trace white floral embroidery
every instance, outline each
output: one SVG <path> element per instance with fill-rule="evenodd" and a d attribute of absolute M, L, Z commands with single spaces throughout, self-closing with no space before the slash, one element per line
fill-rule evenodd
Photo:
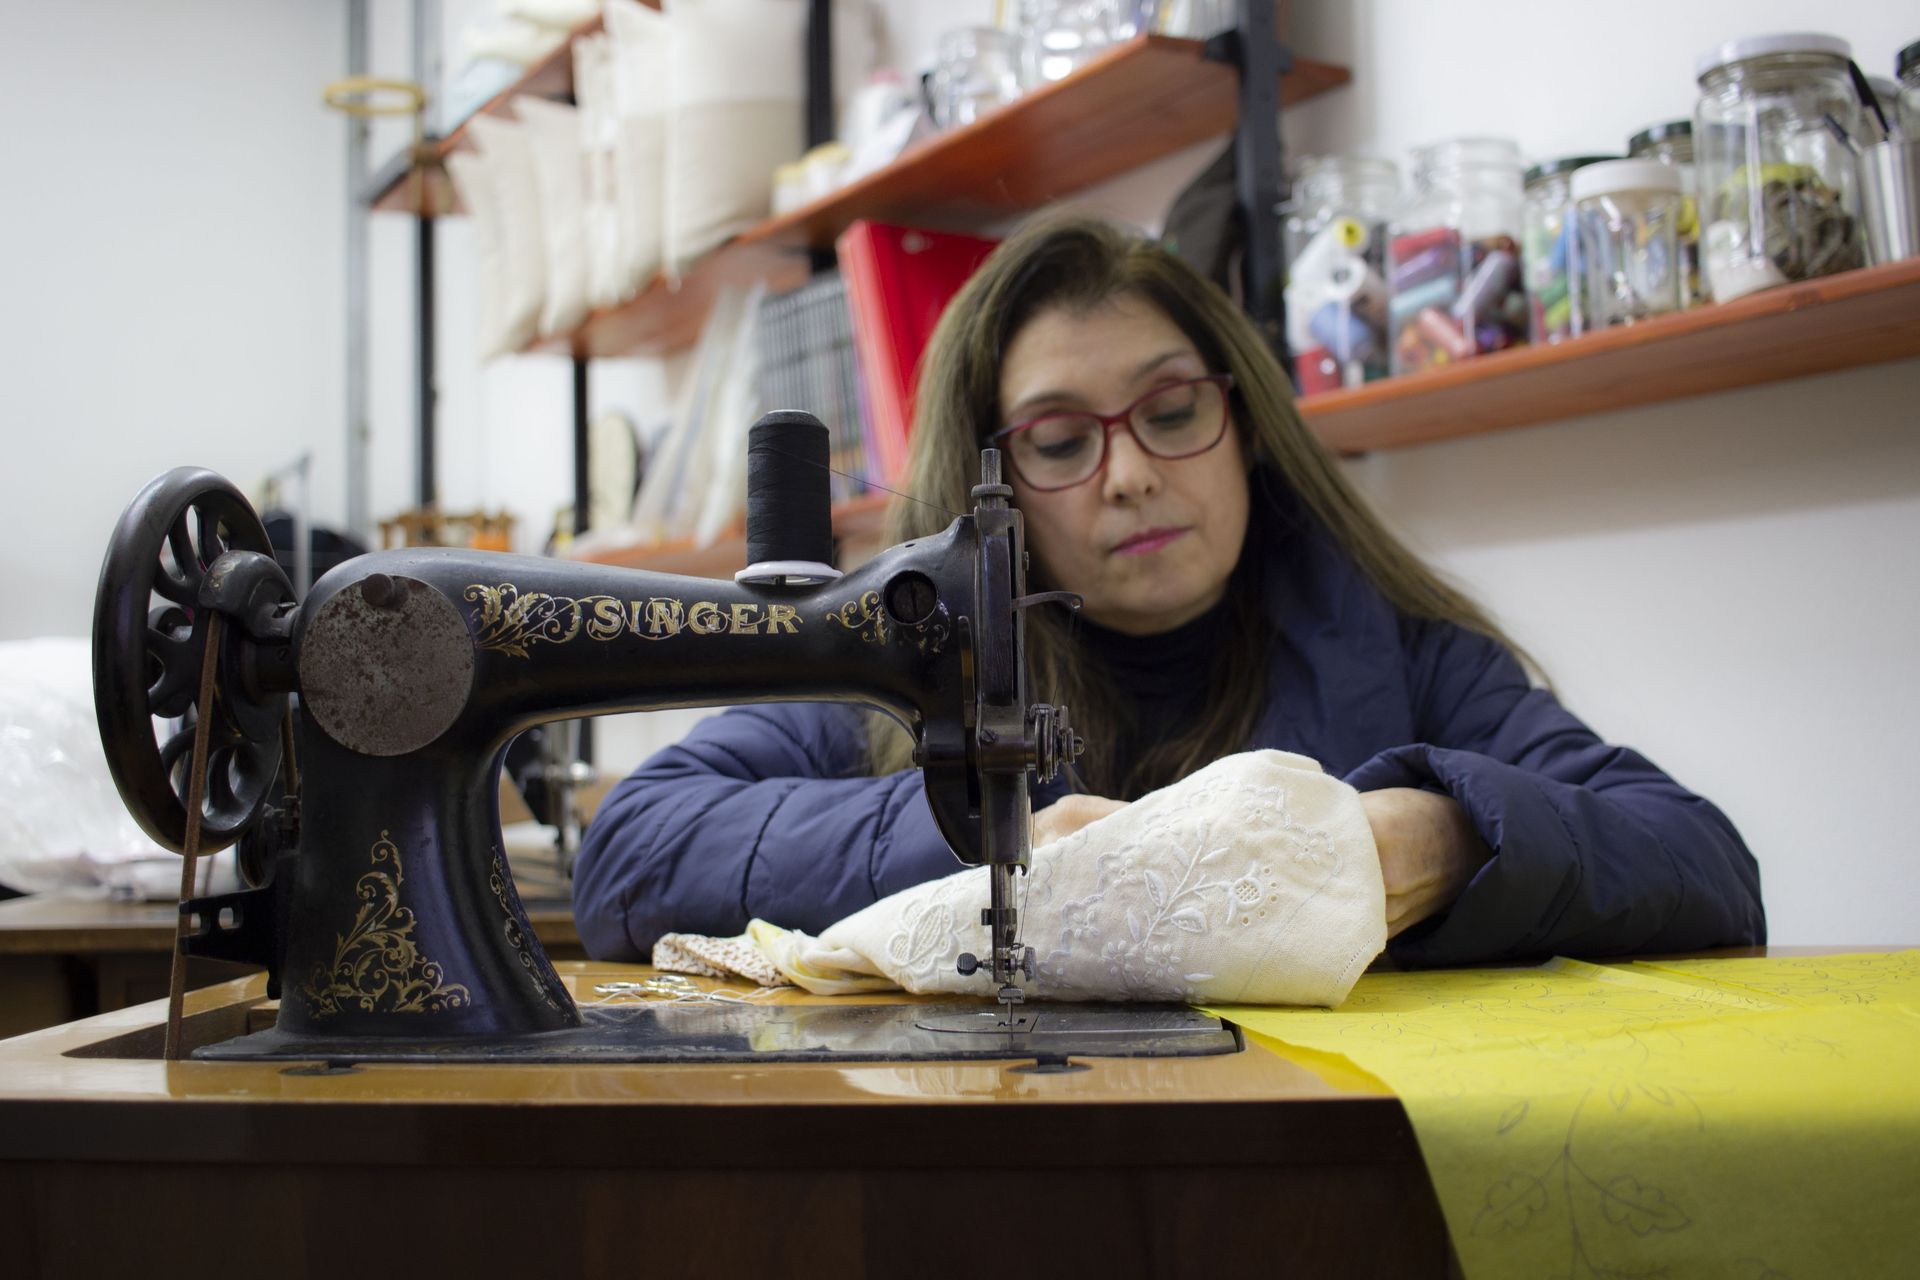
<path fill-rule="evenodd" d="M 1371 833 L 1353 790 L 1303 758 L 1269 751 L 1230 757 L 1036 852 L 1024 889 L 1022 939 L 1036 950 L 1037 972 L 1029 993 L 1041 998 L 1336 1004 L 1385 942 L 1384 893 Z M 808 940 L 796 952 L 813 973 L 789 972 L 802 986 L 830 969 L 837 975 L 880 974 L 911 991 L 982 992 L 985 980 L 959 976 L 954 965 L 962 950 L 984 956 L 989 943 L 978 913 L 987 900 L 986 869 L 973 869 L 893 895 Z"/>

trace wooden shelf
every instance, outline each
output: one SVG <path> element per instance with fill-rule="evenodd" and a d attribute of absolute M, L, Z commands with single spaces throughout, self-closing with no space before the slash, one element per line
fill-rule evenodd
<path fill-rule="evenodd" d="M 718 285 L 766 278 L 773 288 L 793 287 L 807 278 L 806 250 L 830 248 L 841 231 L 858 218 L 904 222 L 941 229 L 971 229 L 1098 184 L 1152 160 L 1232 130 L 1237 110 L 1237 83 L 1231 66 L 1204 58 L 1200 41 L 1146 34 L 1115 48 L 1063 80 L 1041 87 L 970 125 L 937 134 L 916 144 L 889 166 L 795 211 L 757 224 L 701 260 L 674 288 L 663 277 L 627 302 L 594 312 L 578 329 L 537 341 L 527 351 L 589 358 L 664 354 L 694 340 Z M 1345 68 L 1301 58 L 1280 83 L 1281 102 L 1291 105 L 1349 82 Z"/>
<path fill-rule="evenodd" d="M 1523 347 L 1423 372 L 1302 398 L 1298 405 L 1309 426 L 1333 449 L 1345 453 L 1409 446 L 1861 366 L 1920 355 L 1920 260 L 1905 260 L 1769 290 L 1723 304 L 1711 304 L 1630 326 L 1612 328 L 1558 344 Z"/>
<path fill-rule="evenodd" d="M 746 566 L 746 544 L 744 528 L 736 528 L 710 546 L 698 547 L 689 539 L 653 544 L 622 546 L 600 546 L 574 552 L 571 559 L 692 577 L 730 579 L 734 573 Z M 888 497 L 885 493 L 868 494 L 834 506 L 833 525 L 836 539 L 852 552 L 869 554 L 879 548 Z"/>
<path fill-rule="evenodd" d="M 480 107 L 445 138 L 430 136 L 423 140 L 421 157 L 402 149 L 369 179 L 367 202 L 371 210 L 430 216 L 451 216 L 464 213 L 445 167 L 445 161 L 453 152 L 470 149 L 474 146 L 468 124 L 474 116 L 510 116 L 512 99 L 522 96 L 570 100 L 573 94 L 573 42 L 602 30 L 604 18 L 597 16 L 575 27 L 556 49 L 526 69 L 524 74 Z"/>
<path fill-rule="evenodd" d="M 1147 162 L 1233 130 L 1237 114 L 1237 79 L 1232 66 L 1203 57 L 1201 41 L 1146 34 L 1114 48 L 1063 80 L 1044 85 L 974 123 L 926 138 L 885 168 L 797 210 L 760 224 L 739 238 L 742 243 L 772 243 L 798 249 L 831 247 L 839 233 L 855 219 L 874 219 L 961 230 L 1036 207 L 1134 169 Z M 1293 69 L 1280 79 L 1280 102 L 1290 106 L 1350 82 L 1350 73 L 1342 67 L 1297 57 Z"/>

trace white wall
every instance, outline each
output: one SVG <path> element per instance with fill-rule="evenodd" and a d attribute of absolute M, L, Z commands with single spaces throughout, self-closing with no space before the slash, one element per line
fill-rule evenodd
<path fill-rule="evenodd" d="M 182 462 L 210 466 L 242 485 L 312 449 L 316 514 L 337 520 L 343 505 L 345 125 L 321 106 L 320 89 L 345 63 L 344 8 L 334 4 L 192 0 L 157 5 L 121 0 L 113 3 L 9 5 L 0 61 L 8 117 L 0 138 L 0 350 L 0 587 L 14 604 L 0 616 L 0 637 L 87 633 L 104 545 L 123 507 L 152 476 Z"/>

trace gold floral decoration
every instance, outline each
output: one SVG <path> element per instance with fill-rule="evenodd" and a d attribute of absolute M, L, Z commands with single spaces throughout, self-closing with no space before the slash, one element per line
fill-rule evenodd
<path fill-rule="evenodd" d="M 467 986 L 445 982 L 442 966 L 422 955 L 412 934 L 417 923 L 413 912 L 400 903 L 399 891 L 404 878 L 399 850 L 384 830 L 369 852 L 373 868 L 357 880 L 354 894 L 361 901 L 350 930 L 338 936 L 331 966 L 315 965 L 302 989 L 314 1018 L 326 1017 L 349 1011 L 388 1013 L 438 1013 L 472 1004 Z"/>
<path fill-rule="evenodd" d="M 473 618 L 476 648 L 485 651 L 496 651 L 512 657 L 528 658 L 530 645 L 541 643 L 564 644 L 579 636 L 588 607 L 613 597 L 593 596 L 579 599 L 536 592 L 522 593 L 510 582 L 497 585 L 471 584 L 464 590 L 464 597 L 480 606 Z"/>
<path fill-rule="evenodd" d="M 558 1011 L 563 1008 L 556 1000 L 536 960 L 520 915 L 509 896 L 507 872 L 500 857 L 496 854 L 491 863 L 489 886 L 506 915 L 503 927 L 505 939 L 514 950 L 522 967 L 526 972 L 536 991 L 549 1007 Z"/>
<path fill-rule="evenodd" d="M 871 643 L 885 643 L 888 638 L 887 619 L 880 609 L 879 592 L 870 590 L 862 594 L 857 600 L 849 601 L 839 609 L 830 611 L 826 615 L 828 620 L 857 633 L 862 640 Z"/>

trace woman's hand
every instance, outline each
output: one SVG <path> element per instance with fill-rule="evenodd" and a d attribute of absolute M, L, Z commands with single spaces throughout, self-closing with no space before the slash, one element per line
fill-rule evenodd
<path fill-rule="evenodd" d="M 1411 788 L 1391 788 L 1363 793 L 1359 797 L 1373 833 L 1385 883 L 1387 924 L 1390 937 L 1450 906 L 1492 854 L 1461 805 L 1448 796 Z"/>
<path fill-rule="evenodd" d="M 1097 796 L 1075 794 L 1066 796 L 1032 815 L 1032 845 L 1036 848 L 1074 833 L 1086 825 L 1126 807 L 1126 803 Z"/>

